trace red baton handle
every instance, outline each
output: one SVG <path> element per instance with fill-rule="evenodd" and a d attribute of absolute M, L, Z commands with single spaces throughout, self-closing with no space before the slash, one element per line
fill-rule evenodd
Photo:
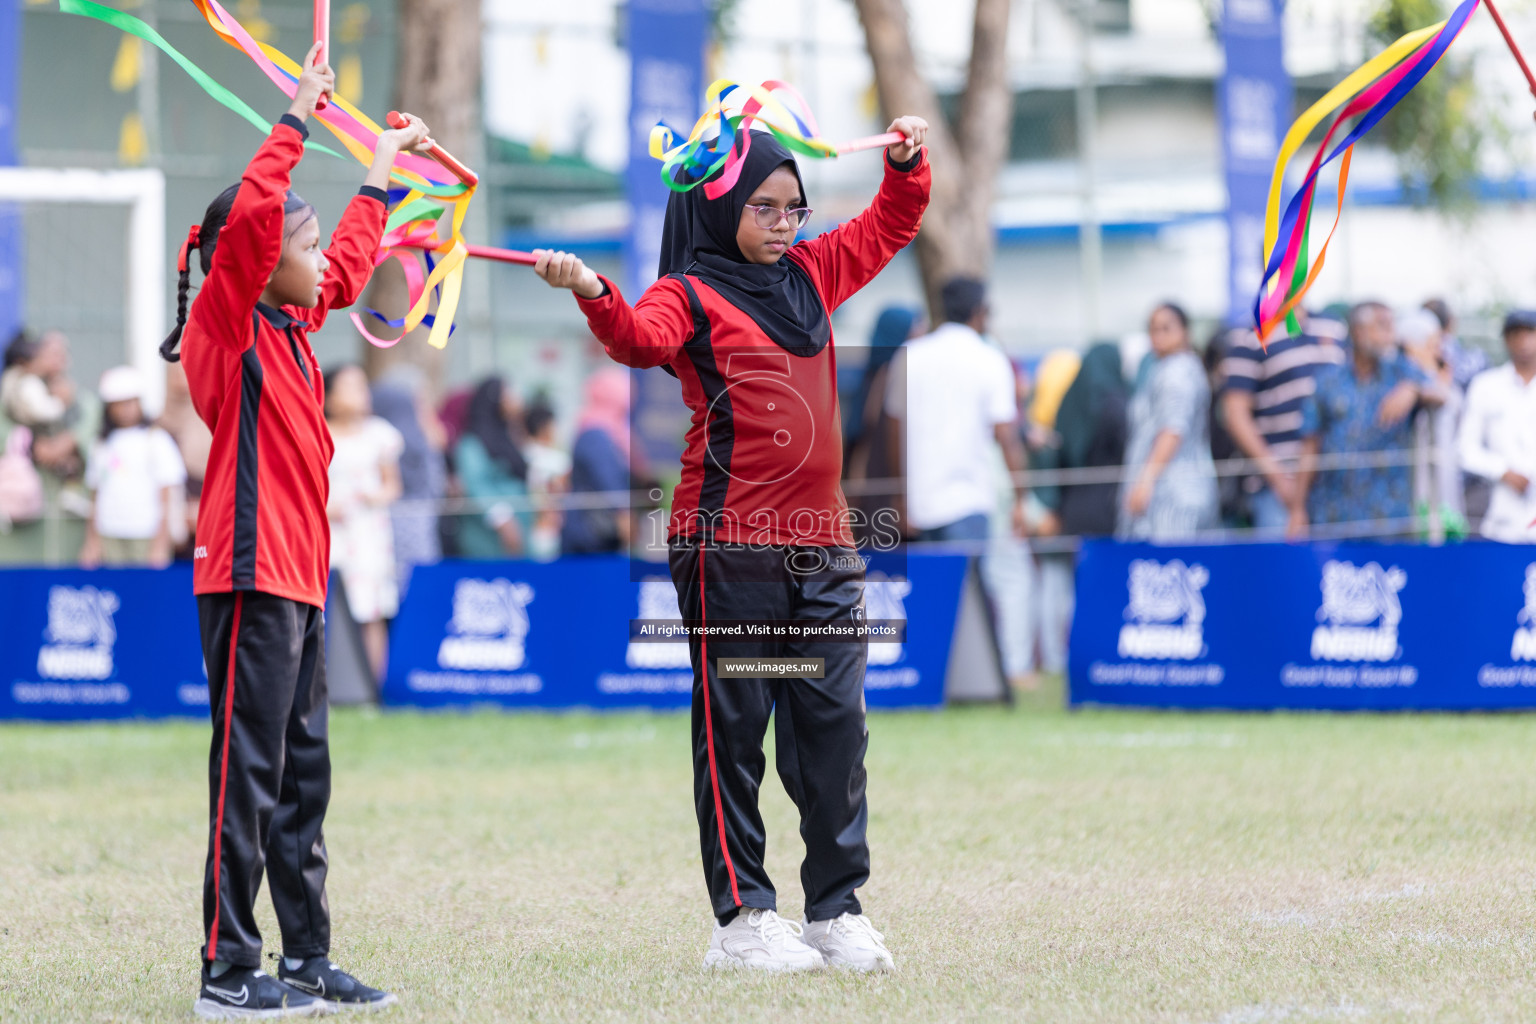
<path fill-rule="evenodd" d="M 477 245 L 466 245 L 466 251 L 469 256 L 520 265 L 532 266 L 537 263 L 538 257 L 529 252 Z M 421 240 L 411 239 L 394 243 L 399 247 L 417 249 L 435 249 L 432 239 Z"/>
<path fill-rule="evenodd" d="M 853 152 L 885 147 L 908 142 L 908 137 L 899 132 L 889 132 L 882 134 L 868 137 L 840 144 L 835 148 L 839 155 Z"/>
<path fill-rule="evenodd" d="M 330 0 L 314 0 L 314 40 L 322 45 L 317 58 L 317 65 L 329 64 L 330 58 Z M 316 103 L 315 110 L 322 110 L 326 108 L 327 102 L 323 93 Z"/>
<path fill-rule="evenodd" d="M 1536 95 L 1536 79 L 1503 19 L 1491 0 L 1483 1 L 1525 77 L 1532 95 Z"/>
<path fill-rule="evenodd" d="M 484 246 L 472 245 L 466 245 L 467 255 L 520 265 L 532 266 L 537 263 L 538 257 L 529 252 Z"/>
<path fill-rule="evenodd" d="M 429 152 L 430 157 L 461 180 L 465 185 L 474 186 L 478 184 L 478 175 L 455 158 L 440 146 L 434 143 Z M 398 111 L 390 111 L 385 120 L 391 128 L 403 128 L 409 123 Z"/>

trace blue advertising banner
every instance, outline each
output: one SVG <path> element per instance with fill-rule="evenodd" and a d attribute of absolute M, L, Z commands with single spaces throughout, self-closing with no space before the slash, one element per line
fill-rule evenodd
<path fill-rule="evenodd" d="M 431 707 L 477 704 L 538 708 L 687 707 L 692 693 L 687 643 L 631 642 L 631 619 L 674 620 L 679 616 L 674 588 L 661 565 L 655 577 L 632 582 L 630 561 L 616 557 L 540 563 L 455 561 L 418 569 L 391 635 L 389 677 L 381 693 L 385 704 Z M 24 569 L 0 571 L 0 719 L 75 720 L 207 716 L 210 704 L 189 565 L 166 569 Z M 963 556 L 911 556 L 905 578 L 885 579 L 873 571 L 866 587 L 866 613 L 870 620 L 909 620 L 915 624 L 905 642 L 872 644 L 864 686 L 870 707 L 928 707 L 942 705 L 945 673 L 967 561 Z"/>
<path fill-rule="evenodd" d="M 670 192 L 660 179 L 660 164 L 648 155 L 650 131 L 659 121 L 687 134 L 699 115 L 704 91 L 704 52 L 708 29 L 707 0 L 631 0 L 627 5 L 627 43 L 631 64 L 629 151 L 625 182 L 632 215 L 625 243 L 625 290 L 633 300 L 655 279 L 667 200 Z"/>
<path fill-rule="evenodd" d="M 1085 543 L 1077 573 L 1077 605 L 1071 637 L 1069 673 L 1070 702 L 1195 708 L 1441 710 L 1536 708 L 1536 548 L 1480 543 L 1441 547 L 1383 544 L 1261 544 L 1180 547 L 1093 541 Z"/>
<path fill-rule="evenodd" d="M 59 720 L 208 715 L 208 687 L 203 668 L 190 564 L 163 570 L 131 569 L 72 570 L 28 569 L 0 573 L 0 718 Z"/>
<path fill-rule="evenodd" d="M 661 182 L 660 165 L 648 152 L 650 130 L 660 121 L 686 134 L 700 114 L 704 90 L 704 53 L 708 32 L 707 0 L 631 0 L 627 5 L 627 43 L 631 64 L 628 161 L 624 178 L 631 215 L 624 245 L 624 291 L 632 302 L 655 280 L 669 189 Z M 689 418 L 676 382 L 659 370 L 633 373 L 632 434 L 651 466 L 661 473 L 675 472 Z"/>
<path fill-rule="evenodd" d="M 25 252 L 21 209 L 14 205 L 0 204 L 0 350 L 4 347 L 17 329 L 25 323 L 24 261 Z M 0 0 L 0 167 L 16 164 L 15 126 L 21 63 L 21 0 Z"/>
<path fill-rule="evenodd" d="M 394 627 L 388 676 L 382 694 L 384 704 L 428 707 L 488 703 L 509 707 L 687 707 L 691 701 L 692 677 L 686 640 L 667 644 L 631 640 L 631 620 L 678 620 L 676 593 L 663 565 L 652 578 L 632 580 L 630 561 L 617 557 L 565 560 L 555 563 L 507 562 L 453 562 L 417 569 Z M 938 706 L 943 703 L 944 677 L 967 560 L 962 556 L 909 556 L 906 579 L 869 581 L 865 594 L 867 618 L 908 620 L 914 624 L 903 643 L 871 645 L 865 684 L 870 707 Z"/>
<path fill-rule="evenodd" d="M 1220 29 L 1226 62 L 1218 87 L 1218 112 L 1228 197 L 1227 220 L 1229 232 L 1229 323 L 1251 324 L 1253 302 L 1262 278 L 1263 221 L 1269 183 L 1281 138 L 1291 119 L 1292 87 L 1283 62 L 1282 31 L 1283 0 L 1226 0 Z"/>

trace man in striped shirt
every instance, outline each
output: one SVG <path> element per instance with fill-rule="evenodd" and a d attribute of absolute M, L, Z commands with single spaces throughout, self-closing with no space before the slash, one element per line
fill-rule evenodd
<path fill-rule="evenodd" d="M 1274 337 L 1262 348 L 1251 331 L 1233 345 L 1221 365 L 1224 380 L 1221 393 L 1222 410 L 1228 432 L 1243 454 L 1257 462 L 1260 474 L 1248 481 L 1249 505 L 1254 526 L 1264 530 L 1285 530 L 1289 536 L 1303 536 L 1308 525 L 1304 496 L 1297 482 L 1297 460 L 1303 451 L 1303 405 L 1315 393 L 1317 372 L 1324 366 L 1344 364 L 1344 325 L 1325 317 L 1307 318 L 1298 311 L 1303 332 L 1290 337 Z"/>

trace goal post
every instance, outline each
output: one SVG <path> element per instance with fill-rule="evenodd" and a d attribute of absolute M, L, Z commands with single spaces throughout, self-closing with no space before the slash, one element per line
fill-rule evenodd
<path fill-rule="evenodd" d="M 72 168 L 0 167 L 0 205 L 11 203 L 105 204 L 128 207 L 128 220 L 124 252 L 123 361 L 139 369 L 146 383 L 145 411 L 155 416 L 164 405 L 165 377 L 158 350 L 165 335 L 166 270 L 165 221 L 165 177 L 159 169 L 101 170 Z M 75 282 L 81 288 L 90 288 L 94 282 Z M 58 273 L 69 273 L 70 267 L 59 267 Z M 94 381 L 81 383 L 94 387 Z"/>

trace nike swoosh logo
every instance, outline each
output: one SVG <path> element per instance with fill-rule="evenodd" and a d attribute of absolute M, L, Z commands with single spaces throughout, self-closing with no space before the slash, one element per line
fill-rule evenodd
<path fill-rule="evenodd" d="M 244 1005 L 249 997 L 249 987 L 245 985 L 237 992 L 226 989 L 222 989 L 209 985 L 205 985 L 206 991 L 222 997 L 227 1001 L 235 1005 Z"/>
<path fill-rule="evenodd" d="M 321 996 L 325 995 L 325 986 L 323 978 L 316 979 L 315 983 L 311 983 L 295 978 L 283 979 L 292 986 L 311 993 Z"/>

